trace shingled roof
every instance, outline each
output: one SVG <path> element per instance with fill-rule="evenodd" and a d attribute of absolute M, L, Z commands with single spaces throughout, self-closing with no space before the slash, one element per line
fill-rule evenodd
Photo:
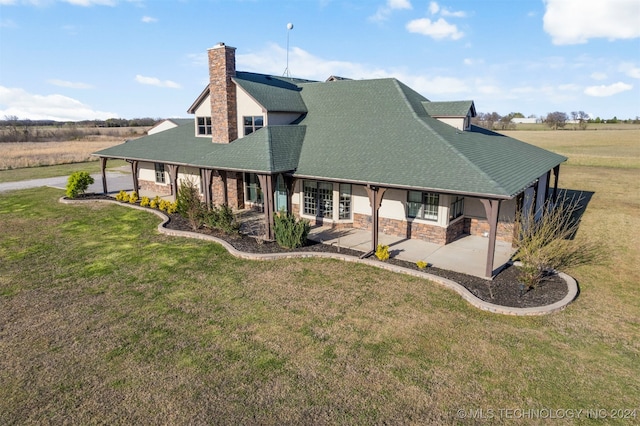
<path fill-rule="evenodd" d="M 238 72 L 233 80 L 269 112 L 297 112 L 302 118 L 289 126 L 268 126 L 229 144 L 213 144 L 209 138 L 195 137 L 193 126 L 185 125 L 97 152 L 98 157 L 124 158 L 189 165 L 200 167 L 272 173 L 289 172 L 298 177 L 368 184 L 507 199 L 516 196 L 547 171 L 565 161 L 565 157 L 497 133 L 472 127 L 472 131 L 461 131 L 432 117 L 429 113 L 459 112 L 474 105 L 472 101 L 450 102 L 432 102 L 394 78 L 367 80 L 334 80 L 327 83 L 250 73 Z"/>

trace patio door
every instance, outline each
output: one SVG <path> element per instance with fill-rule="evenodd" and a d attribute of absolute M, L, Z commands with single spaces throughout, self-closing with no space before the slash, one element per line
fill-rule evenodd
<path fill-rule="evenodd" d="M 287 211 L 287 192 L 283 177 L 280 173 L 276 180 L 276 187 L 274 193 L 274 208 L 276 213 L 282 211 Z"/>

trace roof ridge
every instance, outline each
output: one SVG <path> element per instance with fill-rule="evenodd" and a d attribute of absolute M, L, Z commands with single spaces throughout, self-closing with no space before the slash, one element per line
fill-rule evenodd
<path fill-rule="evenodd" d="M 436 123 L 448 126 L 453 130 L 454 128 L 445 123 L 443 123 L 428 115 L 425 109 L 426 117 L 420 117 L 410 103 L 400 85 L 401 82 L 396 79 L 393 79 L 403 99 L 409 108 L 413 116 L 423 127 L 436 136 L 436 138 L 442 142 L 445 147 L 452 151 L 467 164 L 472 168 L 487 178 L 498 189 L 506 192 L 506 189 L 499 184 L 488 174 L 474 163 L 465 155 L 461 151 L 455 147 L 428 123 L 423 119 L 427 117 L 432 120 L 436 120 Z M 463 133 L 457 130 L 456 130 L 457 135 Z"/>

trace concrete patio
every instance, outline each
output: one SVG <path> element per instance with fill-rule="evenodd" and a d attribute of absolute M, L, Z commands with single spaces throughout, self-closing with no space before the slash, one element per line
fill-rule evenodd
<path fill-rule="evenodd" d="M 379 244 L 388 245 L 391 256 L 414 263 L 421 260 L 427 262 L 432 266 L 485 278 L 488 238 L 476 236 L 464 236 L 453 242 L 444 246 L 420 240 L 403 238 L 379 233 Z M 310 232 L 309 239 L 323 243 L 356 250 L 366 253 L 371 250 L 371 232 L 367 230 L 355 229 L 347 229 L 337 230 L 326 227 L 313 227 Z M 515 250 L 510 243 L 497 241 L 494 260 L 494 273 L 508 262 Z"/>

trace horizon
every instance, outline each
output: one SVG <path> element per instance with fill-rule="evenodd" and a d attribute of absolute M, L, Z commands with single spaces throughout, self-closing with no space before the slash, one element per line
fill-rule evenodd
<path fill-rule="evenodd" d="M 237 70 L 322 81 L 332 75 L 355 79 L 396 78 L 432 101 L 473 100 L 479 112 L 544 117 L 551 112 L 585 111 L 591 118 L 632 120 L 640 116 L 640 3 L 635 0 L 613 0 L 583 7 L 581 0 L 559 0 L 480 3 L 469 0 L 446 1 L 386 0 L 371 2 L 322 0 L 297 2 L 224 0 L 209 2 L 195 0 L 153 2 L 142 0 L 0 0 L 0 117 L 17 117 L 22 120 L 86 121 L 125 118 L 188 118 L 187 109 L 208 84 L 207 49 L 220 42 L 236 47 Z M 202 21 L 206 9 L 211 11 L 207 26 Z"/>

